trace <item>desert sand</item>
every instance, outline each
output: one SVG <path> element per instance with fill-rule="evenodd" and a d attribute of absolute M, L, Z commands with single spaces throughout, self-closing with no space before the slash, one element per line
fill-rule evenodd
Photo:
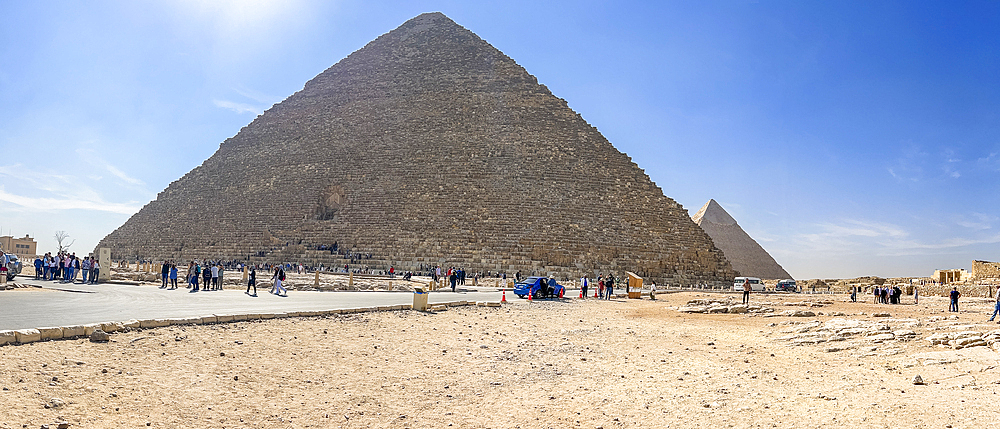
<path fill-rule="evenodd" d="M 975 331 L 985 335 L 1000 325 L 985 323 L 993 304 L 985 300 L 963 300 L 963 312 L 948 314 L 945 299 L 934 297 L 892 306 L 849 302 L 844 295 L 754 294 L 753 303 L 774 310 L 768 313 L 692 314 L 677 311 L 693 300 L 740 299 L 735 295 L 684 292 L 658 295 L 659 300 L 567 300 L 529 303 L 518 298 L 500 308 L 458 307 L 435 313 L 403 311 L 158 328 L 113 334 L 107 344 L 78 339 L 0 347 L 0 428 L 38 427 L 66 422 L 70 427 L 249 428 L 371 427 L 582 428 L 654 427 L 991 427 L 997 414 L 998 356 L 989 346 L 933 345 L 928 337 Z M 820 313 L 804 317 L 779 316 L 788 309 Z M 924 385 L 912 383 L 918 374 Z"/>

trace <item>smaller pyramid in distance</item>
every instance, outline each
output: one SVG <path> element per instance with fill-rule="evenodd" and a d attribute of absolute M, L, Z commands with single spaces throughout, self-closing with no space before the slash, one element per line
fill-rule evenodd
<path fill-rule="evenodd" d="M 721 250 L 732 265 L 742 276 L 757 277 L 764 279 L 791 279 L 792 277 L 751 237 L 740 227 L 734 218 L 713 199 L 710 199 L 692 218 L 711 238 L 717 248 Z"/>

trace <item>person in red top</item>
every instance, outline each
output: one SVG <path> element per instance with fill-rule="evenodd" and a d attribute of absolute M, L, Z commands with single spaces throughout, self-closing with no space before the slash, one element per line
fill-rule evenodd
<path fill-rule="evenodd" d="M 749 298 L 750 292 L 752 288 L 749 279 L 745 279 L 743 285 L 743 304 L 749 304 Z"/>

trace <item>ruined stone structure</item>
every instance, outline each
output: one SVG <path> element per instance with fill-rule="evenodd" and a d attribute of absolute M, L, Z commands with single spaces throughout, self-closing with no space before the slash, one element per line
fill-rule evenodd
<path fill-rule="evenodd" d="M 664 194 L 630 158 L 617 150 L 593 127 L 508 56 L 440 13 L 419 15 L 373 41 L 307 82 L 302 90 L 273 106 L 223 143 L 213 156 L 172 184 L 97 246 L 111 248 L 115 259 L 136 258 L 184 260 L 214 258 L 299 262 L 306 264 L 415 270 L 433 265 L 466 267 L 470 271 L 496 271 L 553 274 L 568 277 L 629 270 L 662 283 L 730 282 L 735 272 L 707 235 L 691 221 L 686 210 Z M 346 250 L 366 257 L 354 263 L 340 252 Z M 338 253 L 317 248 L 337 242 Z"/>
<path fill-rule="evenodd" d="M 734 269 L 739 272 L 741 276 L 756 277 L 764 279 L 791 279 L 790 275 L 751 237 L 736 222 L 714 199 L 710 199 L 692 218 L 712 239 L 716 247 L 722 250 Z"/>
<path fill-rule="evenodd" d="M 972 262 L 971 273 L 971 279 L 974 281 L 994 281 L 992 282 L 1000 281 L 1000 262 L 994 262 L 975 260 Z"/>

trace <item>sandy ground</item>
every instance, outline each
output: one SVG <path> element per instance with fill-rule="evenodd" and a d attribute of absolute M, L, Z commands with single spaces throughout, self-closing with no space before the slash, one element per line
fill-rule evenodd
<path fill-rule="evenodd" d="M 953 318 L 942 298 L 926 298 L 918 305 L 880 305 L 846 302 L 846 296 L 826 296 L 832 304 L 804 295 L 754 295 L 754 300 L 776 309 L 773 314 L 684 314 L 676 310 L 692 299 L 732 297 L 736 295 L 680 293 L 660 295 L 660 300 L 526 302 L 518 299 L 502 308 L 459 307 L 432 314 L 407 311 L 154 329 L 114 334 L 110 343 L 92 343 L 83 339 L 0 347 L 0 427 L 39 427 L 65 421 L 72 427 L 244 428 L 375 427 L 609 428 L 633 427 L 994 427 L 998 406 L 998 354 L 986 346 L 957 349 L 931 345 L 925 338 L 936 333 L 975 330 L 985 333 L 1000 326 L 985 323 L 989 301 L 963 302 L 963 311 Z M 893 340 L 868 334 L 817 343 L 800 341 L 820 324 L 885 325 L 902 335 Z M 772 316 L 790 308 L 825 313 L 814 317 Z M 927 385 L 913 385 L 913 375 L 921 375 Z M 892 317 L 871 317 L 885 311 Z"/>

